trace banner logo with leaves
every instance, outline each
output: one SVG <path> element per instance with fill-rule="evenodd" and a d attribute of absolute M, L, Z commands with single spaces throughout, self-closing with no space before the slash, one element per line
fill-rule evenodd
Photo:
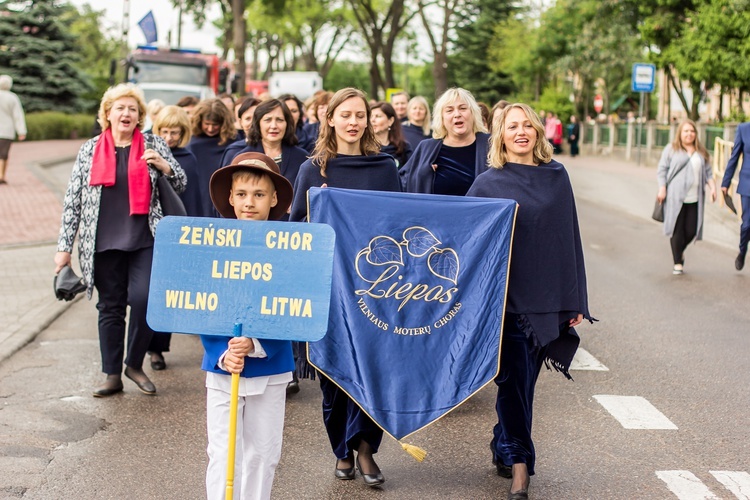
<path fill-rule="evenodd" d="M 354 264 L 356 273 L 365 285 L 353 291 L 360 298 L 358 304 L 362 312 L 380 329 L 388 331 L 393 324 L 393 333 L 404 335 L 431 334 L 434 329 L 441 327 L 456 315 L 462 304 L 453 301 L 459 289 L 460 259 L 455 249 L 443 245 L 433 232 L 423 226 L 413 226 L 404 230 L 398 239 L 388 235 L 380 235 L 372 238 L 367 245 L 357 253 Z M 437 317 L 425 323 L 424 308 L 415 305 L 452 304 L 450 311 L 446 315 L 444 306 L 432 309 L 437 313 Z M 420 317 L 419 324 L 409 324 L 409 317 Z M 411 309 L 420 309 L 411 314 Z"/>

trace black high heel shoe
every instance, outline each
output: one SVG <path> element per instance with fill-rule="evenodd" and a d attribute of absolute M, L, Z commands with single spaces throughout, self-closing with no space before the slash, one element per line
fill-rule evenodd
<path fill-rule="evenodd" d="M 355 479 L 356 472 L 354 466 L 344 469 L 339 469 L 338 466 L 339 460 L 337 460 L 335 467 L 335 478 L 341 480 L 351 480 Z"/>
<path fill-rule="evenodd" d="M 512 489 L 512 483 L 511 488 L 508 495 L 508 500 L 528 500 L 528 490 L 530 483 L 530 477 L 527 470 L 526 474 L 526 478 L 524 487 L 522 489 L 514 491 Z"/>
<path fill-rule="evenodd" d="M 512 468 L 506 465 L 500 460 L 496 457 L 494 447 L 490 443 L 490 447 L 492 454 L 492 462 L 496 467 L 497 475 L 504 478 L 508 478 L 508 479 L 512 478 Z"/>
<path fill-rule="evenodd" d="M 372 487 L 380 485 L 385 482 L 384 476 L 380 470 L 374 474 L 365 474 L 359 462 L 359 456 L 356 459 L 356 466 L 359 470 L 366 485 Z M 376 463 L 374 467 L 377 467 Z M 374 459 L 373 462 L 374 465 Z"/>

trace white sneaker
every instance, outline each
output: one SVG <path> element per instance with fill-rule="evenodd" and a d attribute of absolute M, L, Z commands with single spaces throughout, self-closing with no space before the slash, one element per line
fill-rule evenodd
<path fill-rule="evenodd" d="M 680 275 L 684 274 L 684 269 L 682 264 L 675 264 L 673 268 L 673 275 Z"/>

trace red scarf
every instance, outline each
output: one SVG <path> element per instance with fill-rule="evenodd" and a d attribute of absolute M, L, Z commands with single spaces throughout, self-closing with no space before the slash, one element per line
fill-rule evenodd
<path fill-rule="evenodd" d="M 144 152 L 144 137 L 140 130 L 136 128 L 133 135 L 128 162 L 128 186 L 130 210 L 130 215 L 148 214 L 151 200 L 151 182 L 146 161 L 142 159 Z M 111 128 L 107 128 L 101 135 L 94 149 L 90 179 L 90 186 L 101 185 L 107 187 L 115 185 L 116 175 L 116 161 L 114 141 Z"/>

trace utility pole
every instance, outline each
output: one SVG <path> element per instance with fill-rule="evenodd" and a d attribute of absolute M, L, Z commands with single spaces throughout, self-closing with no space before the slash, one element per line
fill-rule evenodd
<path fill-rule="evenodd" d="M 182 21 L 183 7 L 183 2 L 184 1 L 180 0 L 179 4 L 178 13 L 177 39 L 177 49 L 181 48 Z"/>
<path fill-rule="evenodd" d="M 130 0 L 123 0 L 123 7 L 122 30 L 122 38 L 121 42 L 123 54 L 122 60 L 124 61 L 127 59 L 128 52 L 129 30 L 130 4 Z M 127 81 L 127 66 L 125 70 L 126 73 L 122 81 Z"/>

